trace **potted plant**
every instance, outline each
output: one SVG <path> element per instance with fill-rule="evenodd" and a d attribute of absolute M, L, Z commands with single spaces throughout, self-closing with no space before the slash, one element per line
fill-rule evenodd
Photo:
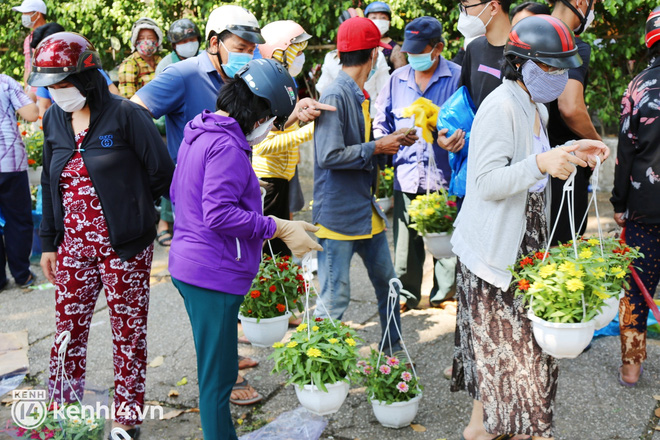
<path fill-rule="evenodd" d="M 357 347 L 361 341 L 355 330 L 340 321 L 329 318 L 323 319 L 318 317 L 310 323 L 305 322 L 299 325 L 288 343 L 276 342 L 273 346 L 275 350 L 271 357 L 276 361 L 272 373 L 288 372 L 289 378 L 286 384 L 294 384 L 297 396 L 302 406 L 318 415 L 332 414 L 339 410 L 348 393 L 350 378 L 355 375 L 358 355 Z"/>
<path fill-rule="evenodd" d="M 393 167 L 386 167 L 379 172 L 378 186 L 376 193 L 377 197 L 376 201 L 385 214 L 392 208 L 393 204 L 394 171 Z"/>
<path fill-rule="evenodd" d="M 40 185 L 42 168 L 43 149 L 44 135 L 41 126 L 38 126 L 37 123 L 31 123 L 19 122 L 18 125 L 21 132 L 22 139 L 26 149 L 28 167 L 29 165 L 28 174 L 30 184 L 36 186 Z"/>
<path fill-rule="evenodd" d="M 239 315 L 245 335 L 250 342 L 256 346 L 266 347 L 283 338 L 288 328 L 288 323 L 293 307 L 302 313 L 303 305 L 300 299 L 304 292 L 304 280 L 300 266 L 292 262 L 289 256 L 278 256 L 264 256 L 260 264 L 259 271 L 253 282 L 252 286 L 239 309 Z"/>
<path fill-rule="evenodd" d="M 546 252 L 542 251 L 521 257 L 514 267 L 510 268 L 513 274 L 517 294 L 525 296 L 525 301 L 529 306 L 528 316 L 532 321 L 535 338 L 544 351 L 558 358 L 573 358 L 579 355 L 590 342 L 597 325 L 602 325 L 608 318 L 603 315 L 603 309 L 617 302 L 631 262 L 642 255 L 636 249 L 630 248 L 618 240 L 611 238 L 600 240 L 596 238 L 581 238 L 576 243 L 570 242 L 550 249 Z"/>
<path fill-rule="evenodd" d="M 447 191 L 442 187 L 440 191 L 419 196 L 412 201 L 409 208 L 410 219 L 411 223 L 409 227 L 415 230 L 422 235 L 428 251 L 437 259 L 442 258 L 448 258 L 454 255 L 451 249 L 451 234 L 454 228 L 453 224 L 456 217 L 457 211 L 456 197 L 448 195 Z"/>
<path fill-rule="evenodd" d="M 358 374 L 364 381 L 366 388 L 367 398 L 372 405 L 375 416 L 383 426 L 398 429 L 409 425 L 416 415 L 422 395 L 422 388 L 415 373 L 396 357 L 391 357 L 372 349 L 370 356 L 358 362 Z"/>
<path fill-rule="evenodd" d="M 105 420 L 83 410 L 79 403 L 65 404 L 63 409 L 60 405 L 57 412 L 52 404 L 45 415 L 44 421 L 37 428 L 31 429 L 26 429 L 17 425 L 16 428 L 16 434 L 19 439 L 40 439 L 63 440 L 102 440 L 104 437 Z"/>

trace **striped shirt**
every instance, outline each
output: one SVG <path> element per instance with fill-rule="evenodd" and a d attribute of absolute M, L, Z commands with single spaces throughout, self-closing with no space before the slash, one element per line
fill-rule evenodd
<path fill-rule="evenodd" d="M 27 155 L 24 144 L 21 137 L 17 123 L 16 111 L 24 106 L 34 103 L 24 92 L 22 87 L 17 81 L 6 75 L 0 73 L 0 173 L 24 171 L 27 169 Z"/>
<path fill-rule="evenodd" d="M 253 147 L 253 158 L 252 162 L 255 173 L 260 178 L 279 178 L 288 180 L 292 179 L 295 173 L 296 166 L 299 160 L 299 145 L 312 139 L 315 124 L 311 123 L 301 127 L 296 123 L 282 131 L 278 131 L 274 130 L 270 132 L 265 140 Z"/>
<path fill-rule="evenodd" d="M 123 61 L 118 70 L 119 83 L 118 88 L 121 96 L 129 99 L 141 88 L 155 77 L 155 68 L 153 68 L 142 58 L 138 52 L 134 52 Z M 161 55 L 155 54 L 153 58 L 155 67 L 162 59 Z"/>

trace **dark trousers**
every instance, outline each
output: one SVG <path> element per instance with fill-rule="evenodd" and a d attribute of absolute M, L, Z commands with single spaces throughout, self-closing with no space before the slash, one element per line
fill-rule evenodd
<path fill-rule="evenodd" d="M 0 173 L 0 212 L 6 221 L 0 241 L 0 288 L 7 282 L 5 267 L 7 263 L 12 276 L 17 284 L 24 284 L 30 276 L 30 263 L 29 259 L 32 245 L 33 231 L 33 224 L 31 210 L 31 199 L 27 171 L 20 172 Z"/>
<path fill-rule="evenodd" d="M 199 405 L 202 428 L 205 440 L 237 440 L 230 410 L 230 395 L 238 375 L 237 318 L 239 308 L 244 298 L 240 295 L 234 295 L 194 286 L 172 278 L 172 282 L 180 292 L 190 319 L 197 356 L 197 367 L 199 390 Z"/>
<path fill-rule="evenodd" d="M 422 236 L 407 226 L 411 223 L 408 211 L 411 201 L 415 199 L 418 195 L 394 190 L 393 228 L 395 259 L 394 265 L 396 274 L 402 284 L 401 301 L 406 303 L 409 308 L 414 308 L 418 306 L 421 299 L 421 287 L 423 275 L 423 269 L 426 252 Z M 430 301 L 432 305 L 437 305 L 442 302 L 453 298 L 455 293 L 455 283 L 456 257 L 437 260 L 433 258 L 434 268 L 433 287 L 430 294 Z"/>
<path fill-rule="evenodd" d="M 622 363 L 627 364 L 641 364 L 646 358 L 646 342 L 649 308 L 636 282 L 629 276 L 627 280 L 630 285 L 620 303 L 619 310 L 619 319 L 622 350 Z M 660 279 L 660 225 L 654 224 L 644 224 L 633 221 L 626 220 L 626 244 L 631 247 L 638 247 L 644 258 L 637 259 L 633 263 L 643 284 L 653 297 Z"/>
<path fill-rule="evenodd" d="M 286 220 L 290 220 L 289 201 L 289 180 L 278 178 L 260 178 L 271 185 L 267 190 L 264 202 L 264 215 L 271 215 Z M 272 239 L 265 243 L 263 249 L 266 254 L 270 255 L 270 249 L 267 242 L 270 242 L 274 254 L 287 255 L 292 255 L 289 249 L 281 239 Z"/>

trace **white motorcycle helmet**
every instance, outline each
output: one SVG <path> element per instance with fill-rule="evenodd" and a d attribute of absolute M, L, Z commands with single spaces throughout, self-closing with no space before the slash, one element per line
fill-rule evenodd
<path fill-rule="evenodd" d="M 212 31 L 219 35 L 226 30 L 243 39 L 256 44 L 263 44 L 265 41 L 261 34 L 259 24 L 255 16 L 250 12 L 242 7 L 234 5 L 224 5 L 213 10 L 210 15 L 206 25 L 205 37 L 208 42 L 209 36 Z"/>

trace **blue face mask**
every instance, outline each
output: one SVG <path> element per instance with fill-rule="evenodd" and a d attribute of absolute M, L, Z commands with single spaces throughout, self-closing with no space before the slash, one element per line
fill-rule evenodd
<path fill-rule="evenodd" d="M 377 71 L 376 66 L 372 59 L 372 67 L 368 75 L 367 80 L 368 81 L 371 79 L 376 72 Z"/>
<path fill-rule="evenodd" d="M 425 71 L 429 70 L 432 66 L 435 60 L 431 59 L 431 52 L 427 53 L 421 54 L 408 54 L 408 61 L 414 71 Z"/>
<path fill-rule="evenodd" d="M 222 64 L 222 61 L 220 57 L 220 52 L 218 51 L 217 55 L 223 69 L 228 78 L 233 78 L 236 73 L 244 66 L 253 59 L 253 55 L 248 53 L 234 52 L 229 51 L 224 44 L 220 40 L 220 44 L 224 47 L 228 54 L 228 61 L 226 64 Z"/>

